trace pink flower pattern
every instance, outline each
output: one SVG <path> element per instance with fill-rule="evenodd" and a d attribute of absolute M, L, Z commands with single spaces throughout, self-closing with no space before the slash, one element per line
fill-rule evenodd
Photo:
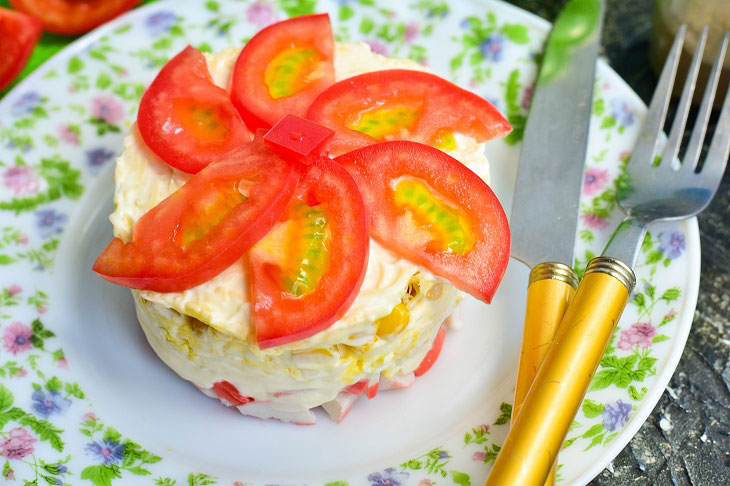
<path fill-rule="evenodd" d="M 584 178 L 583 195 L 592 196 L 601 191 L 609 179 L 609 174 L 607 170 L 603 169 L 590 168 L 585 171 Z"/>
<path fill-rule="evenodd" d="M 14 166 L 5 170 L 3 174 L 3 185 L 13 191 L 14 195 L 19 196 L 33 195 L 37 193 L 40 187 L 40 183 L 34 174 L 34 170 L 30 167 L 24 166 Z"/>
<path fill-rule="evenodd" d="M 472 460 L 477 461 L 484 461 L 486 457 L 486 453 L 482 451 L 481 452 L 477 451 L 479 452 L 474 452 L 472 455 Z"/>
<path fill-rule="evenodd" d="M 7 291 L 10 296 L 14 296 L 20 294 L 22 291 L 22 287 L 18 284 L 16 283 L 11 285 L 11 286 L 7 288 Z"/>
<path fill-rule="evenodd" d="M 631 327 L 627 330 L 622 330 L 620 339 L 617 345 L 621 350 L 628 350 L 632 349 L 636 346 L 643 348 L 648 348 L 652 345 L 651 340 L 657 333 L 656 329 L 650 322 L 639 322 L 631 325 Z"/>
<path fill-rule="evenodd" d="M 588 214 L 582 214 L 581 219 L 584 225 L 590 228 L 598 230 L 602 230 L 608 227 L 609 223 L 605 218 L 600 217 L 593 213 Z"/>
<path fill-rule="evenodd" d="M 34 444 L 38 440 L 32 436 L 23 428 L 16 427 L 8 431 L 7 436 L 0 441 L 0 455 L 9 459 L 21 459 L 31 454 L 34 450 Z"/>
<path fill-rule="evenodd" d="M 417 38 L 420 33 L 420 24 L 412 22 L 407 25 L 405 30 L 404 37 L 407 43 L 411 43 Z"/>
<path fill-rule="evenodd" d="M 375 40 L 366 41 L 366 42 L 374 53 L 381 54 L 379 55 L 387 56 L 388 54 L 387 46 L 383 43 L 379 41 Z"/>
<path fill-rule="evenodd" d="M 246 16 L 248 21 L 261 28 L 265 27 L 273 23 L 278 19 L 271 6 L 271 5 L 261 2 L 255 2 L 246 9 Z"/>
<path fill-rule="evenodd" d="M 92 99 L 92 105 L 91 110 L 92 116 L 103 120 L 110 124 L 114 124 L 121 120 L 124 115 L 124 108 L 120 101 L 113 97 L 109 96 L 98 96 Z"/>
<path fill-rule="evenodd" d="M 31 339 L 32 335 L 32 330 L 27 326 L 19 322 L 14 322 L 4 330 L 3 336 L 4 346 L 6 350 L 14 355 L 24 352 L 32 348 L 32 343 Z"/>
<path fill-rule="evenodd" d="M 63 124 L 58 127 L 58 133 L 61 140 L 66 143 L 73 145 L 78 146 L 80 142 L 79 138 L 78 129 L 74 129 L 68 124 Z"/>

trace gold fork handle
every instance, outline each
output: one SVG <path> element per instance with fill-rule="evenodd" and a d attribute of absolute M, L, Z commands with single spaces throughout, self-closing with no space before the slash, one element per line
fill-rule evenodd
<path fill-rule="evenodd" d="M 509 485 L 542 486 L 547 478 L 562 444 L 633 288 L 635 280 L 632 270 L 618 259 L 599 257 L 590 262 L 583 278 L 558 327 L 557 333 L 514 420 L 510 431 L 487 481 L 487 486 L 505 486 Z"/>

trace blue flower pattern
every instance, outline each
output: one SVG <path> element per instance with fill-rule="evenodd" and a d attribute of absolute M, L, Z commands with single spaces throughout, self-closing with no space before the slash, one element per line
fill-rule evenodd
<path fill-rule="evenodd" d="M 101 442 L 95 441 L 87 444 L 85 451 L 96 459 L 106 465 L 115 464 L 119 463 L 122 460 L 125 447 L 124 445 L 110 439 L 105 439 Z"/>
<path fill-rule="evenodd" d="M 68 409 L 72 402 L 64 397 L 57 391 L 52 391 L 46 392 L 38 390 L 33 393 L 31 397 L 33 401 L 31 408 L 37 415 L 46 419 L 55 414 L 64 414 Z"/>
<path fill-rule="evenodd" d="M 40 105 L 41 99 L 40 95 L 38 93 L 31 91 L 23 94 L 11 107 L 11 115 L 16 118 L 18 118 L 30 114 Z"/>
<path fill-rule="evenodd" d="M 627 103 L 623 100 L 615 98 L 610 101 L 611 111 L 611 115 L 616 121 L 619 126 L 623 127 L 627 127 L 633 124 L 634 120 L 634 114 Z"/>
<path fill-rule="evenodd" d="M 64 224 L 68 220 L 67 216 L 52 209 L 45 209 L 34 212 L 37 218 L 36 225 L 40 236 L 45 239 L 62 233 Z"/>
<path fill-rule="evenodd" d="M 409 475 L 407 472 L 400 472 L 394 468 L 388 468 L 383 471 L 370 474 L 367 478 L 370 482 L 370 486 L 400 486 L 405 485 Z"/>
<path fill-rule="evenodd" d="M 115 154 L 115 152 L 106 149 L 102 147 L 98 147 L 100 148 L 93 149 L 86 152 L 87 164 L 91 169 L 94 174 L 98 173 L 101 167 L 107 162 L 112 159 Z"/>
<path fill-rule="evenodd" d="M 619 428 L 622 428 L 628 420 L 632 407 L 630 404 L 625 403 L 620 399 L 613 405 L 609 403 L 605 404 L 602 416 L 602 421 L 603 425 L 608 431 L 612 432 Z"/>
<path fill-rule="evenodd" d="M 660 241 L 658 250 L 667 258 L 673 260 L 681 256 L 686 249 L 686 244 L 684 236 L 680 231 L 673 231 L 671 232 L 663 232 L 658 235 L 659 243 Z"/>
<path fill-rule="evenodd" d="M 491 34 L 481 44 L 479 47 L 483 57 L 491 61 L 497 62 L 501 60 L 503 56 L 505 38 L 501 35 L 497 34 Z"/>
<path fill-rule="evenodd" d="M 168 32 L 177 21 L 178 19 L 177 15 L 172 12 L 166 11 L 160 11 L 162 12 L 157 12 L 151 15 L 146 18 L 145 25 L 149 33 L 154 37 L 162 35 Z"/>

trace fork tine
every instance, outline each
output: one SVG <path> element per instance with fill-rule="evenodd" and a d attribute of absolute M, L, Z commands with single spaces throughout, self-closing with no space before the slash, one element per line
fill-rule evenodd
<path fill-rule="evenodd" d="M 720 72 L 722 68 L 728 45 L 728 33 L 725 33 L 710 75 L 690 139 L 689 143 L 682 162 L 684 168 L 688 171 L 694 171 L 696 167 L 701 153 L 702 145 L 704 138 L 719 80 Z M 719 123 L 715 133 L 721 134 Z M 723 110 L 727 107 L 728 103 L 726 97 Z M 710 161 L 709 154 L 706 161 Z M 728 134 L 728 128 L 724 131 Z"/>
<path fill-rule="evenodd" d="M 708 32 L 709 28 L 705 26 L 700 35 L 685 82 L 682 92 L 677 111 L 665 149 L 661 159 L 671 166 L 678 153 L 684 132 L 692 99 L 694 92 Z"/>
<path fill-rule="evenodd" d="M 701 174 L 703 178 L 708 180 L 714 176 L 716 180 L 713 189 L 716 189 L 720 182 L 727 163 L 728 156 L 730 152 L 730 89 L 728 89 L 723 104 L 713 137 Z M 720 51 L 722 55 L 718 57 L 716 64 L 722 65 L 730 33 L 726 31 Z"/>
<path fill-rule="evenodd" d="M 666 60 L 639 136 L 636 147 L 628 164 L 633 165 L 653 163 L 653 157 L 656 152 L 656 147 L 659 139 L 659 135 L 663 128 L 672 90 L 686 30 L 686 26 L 682 25 L 679 29 Z"/>

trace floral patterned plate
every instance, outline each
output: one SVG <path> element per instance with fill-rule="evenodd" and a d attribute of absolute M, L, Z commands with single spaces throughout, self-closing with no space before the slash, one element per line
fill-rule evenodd
<path fill-rule="evenodd" d="M 183 3 L 169 0 L 138 9 L 84 37 L 54 57 L 0 102 L 0 475 L 7 484 L 137 485 L 286 484 L 381 485 L 481 484 L 507 431 L 521 335 L 527 269 L 513 262 L 491 307 L 469 299 L 461 306 L 464 328 L 450 334 L 438 365 L 408 390 L 382 394 L 374 401 L 359 403 L 345 422 L 336 426 L 323 418 L 312 428 L 247 419 L 218 405 L 175 376 L 153 355 L 136 323 L 129 291 L 103 283 L 90 273 L 90 264 L 111 236 L 113 160 L 132 121 L 143 89 L 169 57 L 188 43 L 207 51 L 241 45 L 261 27 L 287 16 L 329 11 L 339 40 L 365 40 L 379 53 L 412 58 L 494 102 L 516 129 L 506 140 L 488 143 L 495 190 L 509 210 L 520 143 L 539 51 L 550 26 L 536 17 L 499 1 L 387 0 L 345 0 L 191 1 Z M 699 241 L 696 221 L 654 226 L 645 240 L 637 270 L 639 283 L 559 456 L 561 484 L 584 484 L 601 471 L 631 438 L 657 402 L 681 355 L 695 307 L 699 276 Z M 599 65 L 582 204 L 577 269 L 603 247 L 620 216 L 613 196 L 625 177 L 625 166 L 645 110 L 640 100 L 606 64 Z"/>

